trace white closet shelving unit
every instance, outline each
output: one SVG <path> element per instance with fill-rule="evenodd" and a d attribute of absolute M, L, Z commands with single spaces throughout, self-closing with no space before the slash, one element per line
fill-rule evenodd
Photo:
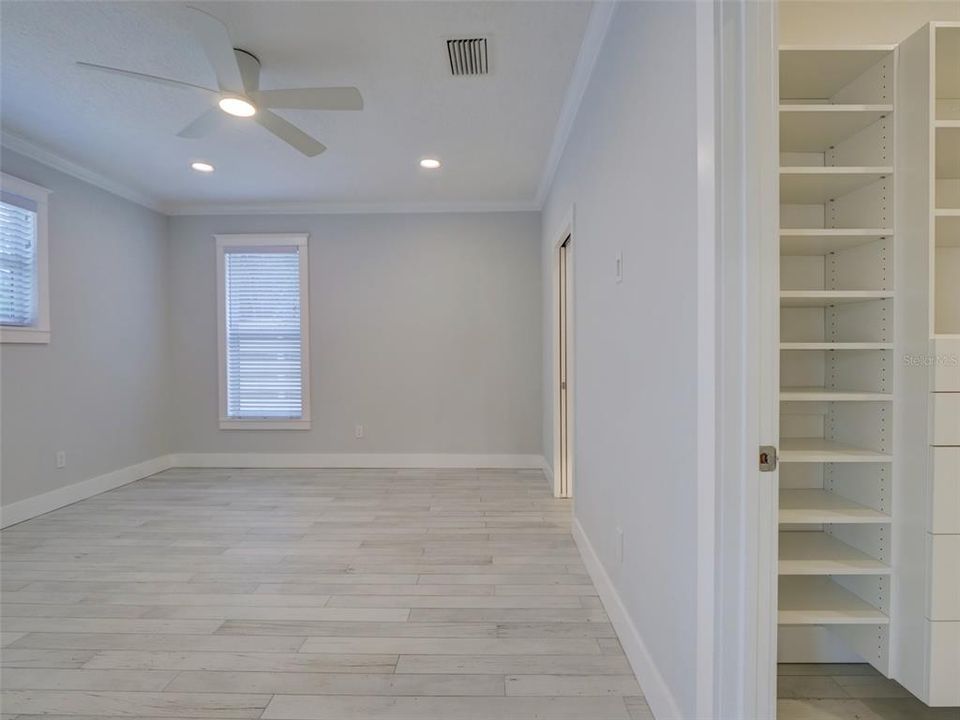
<path fill-rule="evenodd" d="M 817 48 L 792 46 L 780 48 L 781 347 L 781 437 L 779 585 L 780 658 L 785 661 L 828 662 L 863 657 L 887 675 L 889 671 L 891 584 L 891 524 L 893 520 L 893 429 L 895 324 L 894 229 L 894 82 L 897 51 L 891 46 Z"/>
<path fill-rule="evenodd" d="M 897 129 L 897 149 L 902 161 L 899 173 L 897 234 L 903 241 L 900 261 L 910 293 L 897 316 L 904 331 L 900 384 L 906 387 L 909 400 L 898 413 L 898 445 L 906 450 L 896 458 L 912 482 L 897 494 L 898 547 L 897 552 L 898 620 L 904 628 L 898 643 L 897 680 L 931 706 L 960 706 L 960 454 L 960 22 L 934 22 L 910 36 L 900 46 L 898 76 L 899 106 L 909 108 Z"/>

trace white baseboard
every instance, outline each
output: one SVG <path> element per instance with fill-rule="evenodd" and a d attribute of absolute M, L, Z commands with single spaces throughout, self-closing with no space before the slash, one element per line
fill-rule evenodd
<path fill-rule="evenodd" d="M 0 508 L 0 528 L 12 525 L 174 467 L 219 468 L 422 468 L 543 469 L 545 465 L 544 457 L 537 455 L 398 454 L 315 454 L 291 453 L 183 453 L 162 456 L 20 501 Z"/>
<path fill-rule="evenodd" d="M 173 466 L 178 467 L 217 468 L 400 468 L 408 469 L 419 468 L 542 469 L 542 456 L 536 455 L 408 454 L 379 453 L 361 454 L 267 453 L 181 453 L 173 456 Z"/>
<path fill-rule="evenodd" d="M 605 610 L 610 619 L 645 697 L 655 717 L 674 720 L 683 717 L 678 704 L 659 671 L 604 568 L 578 520 L 574 518 L 572 528 L 574 538 L 588 572 L 596 587 Z"/>
<path fill-rule="evenodd" d="M 540 459 L 540 468 L 544 474 L 552 490 L 553 489 L 554 483 L 553 469 L 552 468 L 545 457 L 541 456 Z"/>
<path fill-rule="evenodd" d="M 113 489 L 163 471 L 172 467 L 172 457 L 166 455 L 122 468 L 99 476 L 0 507 L 0 527 L 4 528 Z"/>

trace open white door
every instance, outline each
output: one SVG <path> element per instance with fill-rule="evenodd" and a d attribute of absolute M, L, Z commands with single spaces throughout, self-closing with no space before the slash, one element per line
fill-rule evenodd
<path fill-rule="evenodd" d="M 779 445 L 779 282 L 778 33 L 775 0 L 717 0 L 717 13 L 719 213 L 719 318 L 720 389 L 718 408 L 718 438 L 721 451 L 717 498 L 717 563 L 718 581 L 716 686 L 718 690 L 713 717 L 773 719 L 776 715 L 778 503 L 778 471 L 760 471 L 761 447 Z"/>
<path fill-rule="evenodd" d="M 562 234 L 554 249 L 554 314 L 557 330 L 554 350 L 556 374 L 553 392 L 555 413 L 554 434 L 554 493 L 556 497 L 572 498 L 573 470 L 573 340 L 572 336 L 573 316 L 572 266 L 573 260 L 572 221 Z"/>

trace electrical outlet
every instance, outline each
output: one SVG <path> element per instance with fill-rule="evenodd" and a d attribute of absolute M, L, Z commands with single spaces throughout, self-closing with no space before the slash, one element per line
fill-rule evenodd
<path fill-rule="evenodd" d="M 361 424 L 357 424 L 355 427 L 355 438 L 360 439 L 364 437 L 364 426 Z"/>
<path fill-rule="evenodd" d="M 66 466 L 66 455 L 65 451 L 58 451 L 56 454 L 56 466 L 59 470 Z"/>
<path fill-rule="evenodd" d="M 617 564 L 622 566 L 624 547 L 624 541 L 623 530 L 619 527 L 615 527 L 616 556 Z"/>

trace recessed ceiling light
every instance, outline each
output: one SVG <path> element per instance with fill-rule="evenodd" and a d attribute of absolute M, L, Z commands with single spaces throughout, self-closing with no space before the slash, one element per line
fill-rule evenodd
<path fill-rule="evenodd" d="M 442 166 L 439 160 L 434 158 L 425 158 L 421 159 L 419 163 L 422 168 L 427 169 L 438 169 Z"/>
<path fill-rule="evenodd" d="M 206 173 L 210 173 L 214 171 L 214 166 L 208 163 L 199 161 L 191 163 L 191 168 L 197 172 Z"/>
<path fill-rule="evenodd" d="M 229 96 L 222 98 L 219 102 L 219 107 L 226 113 L 239 117 L 252 117 L 256 112 L 256 107 L 250 102 L 242 98 Z"/>

